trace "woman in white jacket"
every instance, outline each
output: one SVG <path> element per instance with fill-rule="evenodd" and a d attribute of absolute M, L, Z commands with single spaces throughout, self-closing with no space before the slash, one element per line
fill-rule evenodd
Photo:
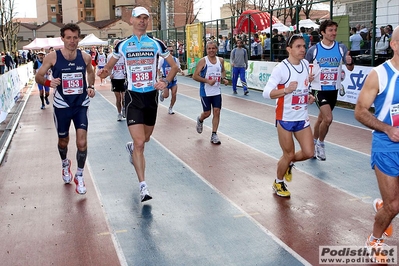
<path fill-rule="evenodd" d="M 383 63 L 388 59 L 388 55 L 387 50 L 389 46 L 389 36 L 385 34 L 383 34 L 379 39 L 378 37 L 375 46 L 375 52 L 377 56 L 376 65 L 382 64 Z"/>

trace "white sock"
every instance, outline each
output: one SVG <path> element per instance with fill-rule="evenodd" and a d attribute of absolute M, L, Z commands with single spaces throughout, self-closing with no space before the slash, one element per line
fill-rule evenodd
<path fill-rule="evenodd" d="M 284 181 L 285 180 L 281 180 L 277 178 L 275 180 L 276 183 L 283 183 Z"/>
<path fill-rule="evenodd" d="M 141 189 L 142 186 L 147 186 L 145 181 L 143 181 L 139 183 L 139 188 Z"/>

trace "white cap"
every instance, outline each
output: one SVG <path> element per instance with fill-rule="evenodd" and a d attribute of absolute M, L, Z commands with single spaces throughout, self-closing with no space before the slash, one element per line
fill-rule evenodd
<path fill-rule="evenodd" d="M 46 52 L 44 51 L 39 51 L 38 54 L 41 54 L 46 55 Z"/>
<path fill-rule="evenodd" d="M 146 16 L 150 16 L 148 10 L 146 8 L 142 7 L 137 7 L 133 9 L 132 12 L 132 16 L 134 17 L 138 17 L 143 14 L 148 15 Z"/>

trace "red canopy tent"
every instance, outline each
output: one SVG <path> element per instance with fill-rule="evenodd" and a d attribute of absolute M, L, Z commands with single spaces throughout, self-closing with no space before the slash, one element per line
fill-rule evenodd
<path fill-rule="evenodd" d="M 249 33 L 248 26 L 253 34 L 254 33 L 260 30 L 264 30 L 270 26 L 270 14 L 266 12 L 264 12 L 257 10 L 245 10 L 240 16 L 237 21 L 236 25 L 236 29 L 237 33 L 242 33 L 240 32 Z M 272 24 L 279 22 L 280 22 L 277 18 L 273 16 L 272 19 Z"/>

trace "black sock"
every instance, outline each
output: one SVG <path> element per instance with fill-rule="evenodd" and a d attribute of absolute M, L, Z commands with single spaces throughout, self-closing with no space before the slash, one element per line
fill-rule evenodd
<path fill-rule="evenodd" d="M 78 150 L 76 156 L 78 167 L 83 169 L 84 167 L 87 155 L 87 149 L 83 151 Z"/>
<path fill-rule="evenodd" d="M 67 157 L 67 153 L 68 149 L 67 147 L 65 148 L 61 148 L 58 146 L 59 153 L 62 160 L 65 160 Z"/>
<path fill-rule="evenodd" d="M 216 132 L 212 132 L 212 136 L 214 134 L 216 134 Z"/>
<path fill-rule="evenodd" d="M 42 105 L 44 105 L 44 96 L 40 95 L 40 100 L 41 98 Z"/>

